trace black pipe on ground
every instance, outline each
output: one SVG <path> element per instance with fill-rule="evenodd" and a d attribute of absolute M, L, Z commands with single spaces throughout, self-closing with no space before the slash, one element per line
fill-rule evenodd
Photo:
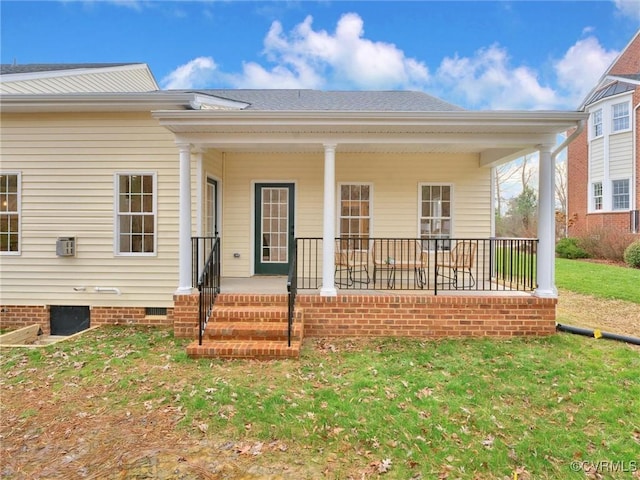
<path fill-rule="evenodd" d="M 620 341 L 636 345 L 640 345 L 640 338 L 629 336 L 605 332 L 601 332 L 600 330 L 593 330 L 556 323 L 556 330 L 585 336 L 595 338 L 603 338 Z"/>

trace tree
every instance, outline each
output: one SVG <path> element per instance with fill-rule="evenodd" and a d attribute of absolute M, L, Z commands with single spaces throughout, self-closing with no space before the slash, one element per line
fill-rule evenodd
<path fill-rule="evenodd" d="M 525 186 L 521 193 L 508 201 L 509 206 L 502 222 L 502 230 L 501 235 L 520 237 L 530 237 L 535 235 L 537 224 L 537 194 L 531 187 Z"/>

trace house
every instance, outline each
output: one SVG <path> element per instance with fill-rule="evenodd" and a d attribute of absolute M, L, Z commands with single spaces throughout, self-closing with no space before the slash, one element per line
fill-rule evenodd
<path fill-rule="evenodd" d="M 589 115 L 588 126 L 568 148 L 568 198 L 569 236 L 581 237 L 590 233 L 613 232 L 640 234 L 640 30 L 611 65 L 578 108 Z"/>
<path fill-rule="evenodd" d="M 421 92 L 399 91 L 236 90 L 161 91 L 145 66 L 52 66 L 48 69 L 2 65 L 0 194 L 3 198 L 0 231 L 0 324 L 3 329 L 37 323 L 45 331 L 64 331 L 102 324 L 144 324 L 171 327 L 176 335 L 198 339 L 187 349 L 191 356 L 297 356 L 302 337 L 392 335 L 430 337 L 544 335 L 554 332 L 557 293 L 554 283 L 554 159 L 573 137 L 556 146 L 556 134 L 581 126 L 585 113 L 561 111 L 467 111 Z M 495 239 L 493 220 L 493 167 L 536 150 L 540 157 L 539 239 Z M 104 87 L 117 71 L 120 92 Z"/>

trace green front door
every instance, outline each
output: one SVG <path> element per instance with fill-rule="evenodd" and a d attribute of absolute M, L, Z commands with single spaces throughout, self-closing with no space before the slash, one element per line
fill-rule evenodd
<path fill-rule="evenodd" d="M 255 185 L 255 274 L 286 275 L 288 271 L 288 266 L 294 240 L 294 184 L 288 183 L 261 183 Z"/>

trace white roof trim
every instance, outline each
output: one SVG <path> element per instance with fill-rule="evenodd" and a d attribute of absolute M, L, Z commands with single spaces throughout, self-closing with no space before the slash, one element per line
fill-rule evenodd
<path fill-rule="evenodd" d="M 226 99 L 215 96 L 206 95 L 197 93 L 192 95 L 194 97 L 190 102 L 190 106 L 195 110 L 241 110 L 246 108 L 250 105 L 249 103 Z"/>
<path fill-rule="evenodd" d="M 156 85 L 156 89 L 160 89 L 149 69 L 147 64 L 140 63 L 138 64 L 133 64 L 105 67 L 83 68 L 55 70 L 49 70 L 36 72 L 22 73 L 14 73 L 0 75 L 0 83 L 49 78 L 55 78 L 105 72 L 111 72 L 135 70 L 145 70 Z"/>

